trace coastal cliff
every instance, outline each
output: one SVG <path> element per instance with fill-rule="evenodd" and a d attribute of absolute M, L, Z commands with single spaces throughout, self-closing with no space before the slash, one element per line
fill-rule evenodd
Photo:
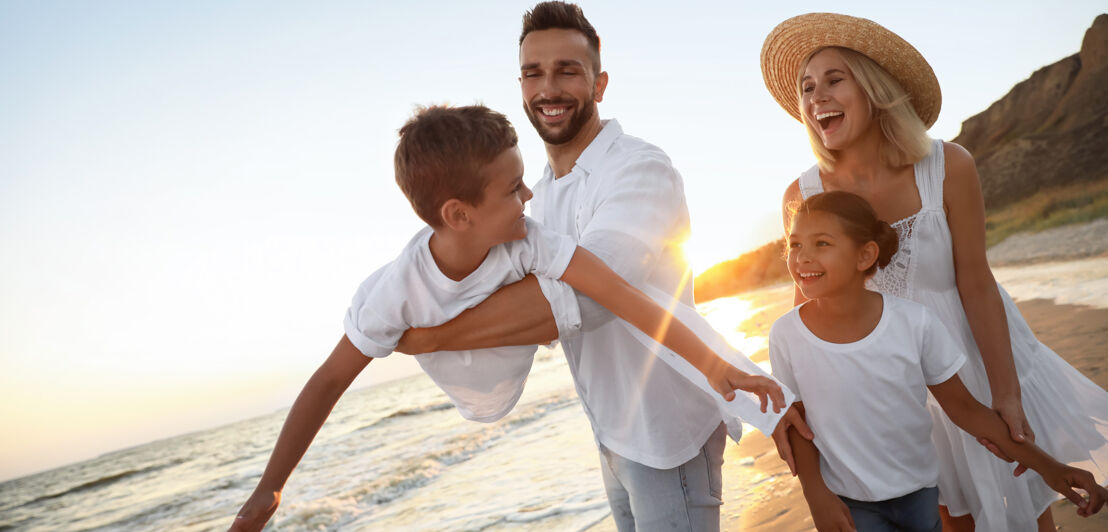
<path fill-rule="evenodd" d="M 961 133 L 952 141 L 967 148 L 975 156 L 987 209 L 996 209 L 1027 197 L 1044 188 L 1084 181 L 1097 181 L 1108 177 L 1108 100 L 1103 91 L 1108 84 L 1108 13 L 1096 18 L 1085 35 L 1080 52 L 1038 70 L 983 112 L 963 122 Z"/>

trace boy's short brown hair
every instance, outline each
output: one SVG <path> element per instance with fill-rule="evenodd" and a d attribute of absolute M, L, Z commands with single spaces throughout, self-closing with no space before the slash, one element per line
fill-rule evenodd
<path fill-rule="evenodd" d="M 591 58 L 593 62 L 592 66 L 594 74 L 598 74 L 601 70 L 600 53 L 600 39 L 594 27 L 585 17 L 582 10 L 578 5 L 561 1 L 548 1 L 537 4 L 523 15 L 523 26 L 519 41 L 521 46 L 526 36 L 531 32 L 552 29 L 564 29 L 578 31 L 586 37 Z"/>
<path fill-rule="evenodd" d="M 506 116 L 481 105 L 455 107 L 445 106 L 418 107 L 415 113 L 399 131 L 399 139 L 394 158 L 395 180 L 410 202 L 417 215 L 432 227 L 439 227 L 443 223 L 439 210 L 448 199 L 455 198 L 472 205 L 481 203 L 486 182 L 480 175 L 481 169 L 506 150 L 515 147 L 518 141 L 516 132 Z"/>

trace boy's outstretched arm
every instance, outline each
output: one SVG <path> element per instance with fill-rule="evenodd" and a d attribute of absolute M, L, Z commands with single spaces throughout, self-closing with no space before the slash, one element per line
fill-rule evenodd
<path fill-rule="evenodd" d="M 759 395 L 764 413 L 770 400 L 776 413 L 784 406 L 784 395 L 779 386 L 772 379 L 743 372 L 718 356 L 687 327 L 648 296 L 634 287 L 610 269 L 597 257 L 582 247 L 578 247 L 560 280 L 607 308 L 614 314 L 650 336 L 685 359 L 707 377 L 709 384 L 729 401 L 734 397 L 734 389 L 739 389 Z"/>
<path fill-rule="evenodd" d="M 855 526 L 848 508 L 842 500 L 833 492 L 829 490 L 823 480 L 820 468 L 819 451 L 810 439 L 804 436 L 794 427 L 789 427 L 786 432 L 792 451 L 792 457 L 795 461 L 796 473 L 800 481 L 803 493 L 812 515 L 814 524 L 819 532 L 834 531 L 853 531 Z M 789 408 L 797 410 L 803 418 L 804 412 L 803 402 L 796 402 Z"/>
<path fill-rule="evenodd" d="M 534 275 L 528 275 L 520 281 L 502 287 L 479 304 L 463 312 L 451 320 L 435 327 L 408 329 L 400 339 L 395 351 L 407 354 L 419 354 L 443 350 L 459 350 L 480 349 L 513 345 L 549 344 L 558 338 L 558 328 L 549 303 Z"/>
<path fill-rule="evenodd" d="M 968 391 L 956 375 L 941 384 L 929 386 L 930 391 L 953 422 L 968 433 L 978 438 L 987 438 L 1006 455 L 1039 473 L 1050 487 L 1065 496 L 1078 507 L 1077 514 L 1085 517 L 1097 513 L 1108 498 L 1108 491 L 1098 485 L 1091 473 L 1058 462 L 1039 448 L 1030 439 L 1020 442 L 1010 439 L 1008 426 L 998 413 L 977 401 Z M 1086 492 L 1088 499 L 1086 499 L 1072 489 L 1077 488 Z"/>
<path fill-rule="evenodd" d="M 233 532 L 251 532 L 261 530 L 277 508 L 284 485 L 338 400 L 354 379 L 372 359 L 362 354 L 344 334 L 328 358 L 306 383 L 290 410 L 262 476 L 255 490 L 239 511 L 229 530 Z"/>

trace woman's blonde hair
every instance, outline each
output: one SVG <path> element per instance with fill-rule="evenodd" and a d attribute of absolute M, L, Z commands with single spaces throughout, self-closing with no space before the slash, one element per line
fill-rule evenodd
<path fill-rule="evenodd" d="M 838 52 L 867 97 L 873 117 L 879 124 L 883 135 L 879 155 L 882 161 L 894 168 L 918 162 L 929 154 L 931 143 L 927 133 L 927 128 L 916 112 L 910 100 L 910 95 L 901 87 L 900 83 L 868 56 L 847 48 L 830 47 Z M 815 125 L 809 119 L 803 105 L 803 94 L 801 80 L 812 56 L 826 48 L 813 53 L 803 64 L 797 77 L 797 99 L 800 113 L 807 128 L 810 142 L 821 170 L 832 171 L 835 160 L 833 152 L 825 147 Z"/>

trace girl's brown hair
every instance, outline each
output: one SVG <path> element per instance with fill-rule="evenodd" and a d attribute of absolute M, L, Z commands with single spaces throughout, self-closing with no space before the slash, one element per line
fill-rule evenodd
<path fill-rule="evenodd" d="M 886 222 L 879 219 L 871 205 L 863 198 L 853 193 L 842 191 L 831 191 L 810 196 L 797 207 L 796 212 L 823 212 L 836 216 L 840 221 L 847 236 L 859 245 L 873 240 L 879 248 L 877 260 L 864 272 L 868 276 L 874 274 L 878 268 L 885 268 L 898 249 L 899 238 L 895 230 Z"/>

